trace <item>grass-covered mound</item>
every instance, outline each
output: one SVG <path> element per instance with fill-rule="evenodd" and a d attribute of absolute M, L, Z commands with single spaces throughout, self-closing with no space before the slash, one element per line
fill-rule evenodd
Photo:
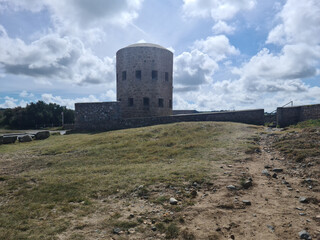
<path fill-rule="evenodd" d="M 147 189 L 151 186 L 161 185 L 168 185 L 183 189 L 188 184 L 195 182 L 202 183 L 215 181 L 215 173 L 222 171 L 216 164 L 221 163 L 227 163 L 237 159 L 244 159 L 247 153 L 256 149 L 254 141 L 257 127 L 243 124 L 229 123 L 201 122 L 197 123 L 181 123 L 92 134 L 76 134 L 60 136 L 52 136 L 46 140 L 20 144 L 0 145 L 0 239 L 54 239 L 63 232 L 73 230 L 75 220 L 93 214 L 97 211 L 104 212 L 108 217 L 110 204 L 106 201 L 101 205 L 102 200 L 114 196 L 119 199 L 130 198 L 133 192 L 139 189 L 138 197 L 146 194 Z M 118 225 L 110 217 L 108 224 L 104 222 L 100 224 L 98 220 L 96 228 L 109 229 Z M 163 200 L 150 198 L 155 204 Z M 135 226 L 141 224 L 134 221 Z M 137 188 L 143 184 L 143 188 Z"/>

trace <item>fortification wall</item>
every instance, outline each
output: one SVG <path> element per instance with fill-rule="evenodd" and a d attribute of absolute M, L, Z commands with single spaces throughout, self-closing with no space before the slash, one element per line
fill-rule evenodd
<path fill-rule="evenodd" d="M 285 127 L 290 125 L 295 124 L 301 121 L 305 121 L 311 119 L 319 119 L 320 117 L 320 104 L 317 104 L 313 105 L 308 105 L 292 107 L 278 108 L 277 109 L 277 125 L 281 127 Z"/>
<path fill-rule="evenodd" d="M 76 130 L 97 130 L 104 131 L 122 129 L 140 127 L 155 125 L 160 124 L 165 124 L 179 122 L 209 121 L 224 121 L 245 123 L 249 124 L 262 125 L 264 124 L 264 109 L 257 109 L 255 110 L 248 110 L 227 112 L 211 113 L 188 114 L 184 115 L 161 116 L 159 117 L 135 118 L 127 119 L 111 119 L 107 121 L 97 122 L 93 124 L 86 124 L 76 123 Z"/>
<path fill-rule="evenodd" d="M 117 122 L 121 117 L 121 113 L 120 106 L 119 102 L 98 102 L 94 103 L 75 103 L 75 122 L 74 129 L 81 129 L 100 130 L 106 127 L 111 129 L 116 128 Z"/>

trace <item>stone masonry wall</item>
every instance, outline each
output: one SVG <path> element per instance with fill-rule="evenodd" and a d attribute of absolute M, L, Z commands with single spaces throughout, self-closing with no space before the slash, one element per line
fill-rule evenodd
<path fill-rule="evenodd" d="M 94 103 L 75 103 L 75 124 L 74 129 L 84 129 L 99 130 L 106 127 L 105 125 L 108 125 L 107 128 L 116 128 L 117 122 L 121 118 L 121 114 L 119 102 L 98 102 Z"/>
<path fill-rule="evenodd" d="M 314 105 L 308 105 L 292 107 L 278 108 L 277 109 L 277 125 L 281 127 L 285 127 L 290 125 L 295 124 L 301 121 L 305 121 L 311 119 L 320 119 L 320 104 L 316 104 Z"/>
<path fill-rule="evenodd" d="M 136 44 L 121 49 L 116 53 L 117 89 L 117 99 L 120 103 L 122 112 L 122 117 L 127 118 L 148 117 L 172 115 L 172 111 L 173 65 L 173 53 L 166 49 L 156 45 L 148 44 Z M 156 71 L 156 77 L 152 78 L 152 71 Z M 149 103 L 147 105 L 143 100 L 147 98 Z M 139 79 L 137 76 L 137 70 L 140 74 Z M 163 101 L 160 106 L 159 101 Z"/>
<path fill-rule="evenodd" d="M 122 129 L 140 127 L 155 125 L 160 124 L 165 124 L 179 122 L 204 121 L 224 121 L 245 123 L 249 124 L 262 125 L 264 124 L 264 109 L 257 109 L 255 110 L 248 110 L 227 112 L 211 113 L 188 114 L 184 115 L 161 116 L 159 117 L 137 118 L 125 119 L 110 119 L 109 121 L 101 122 L 96 122 L 92 124 L 85 124 L 77 123 L 76 119 L 76 127 L 75 129 L 79 131 L 96 130 L 104 131 Z"/>

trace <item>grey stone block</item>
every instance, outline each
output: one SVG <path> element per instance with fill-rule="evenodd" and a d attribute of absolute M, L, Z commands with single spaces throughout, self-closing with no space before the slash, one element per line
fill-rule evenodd
<path fill-rule="evenodd" d="M 50 132 L 48 131 L 39 131 L 41 132 L 37 132 L 35 135 L 35 139 L 38 140 L 42 140 L 48 138 L 50 136 Z"/>
<path fill-rule="evenodd" d="M 3 136 L 3 144 L 8 144 L 15 143 L 16 139 L 17 141 L 17 136 Z"/>

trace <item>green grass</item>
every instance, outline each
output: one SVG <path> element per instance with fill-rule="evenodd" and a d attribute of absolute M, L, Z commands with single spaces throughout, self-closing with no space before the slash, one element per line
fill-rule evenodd
<path fill-rule="evenodd" d="M 319 129 L 320 125 L 320 120 L 310 120 L 288 127 L 284 132 L 280 132 L 277 137 L 277 139 L 273 144 L 273 146 L 285 154 L 288 158 L 293 160 L 297 162 L 301 162 L 310 157 L 316 157 L 320 155 Z"/>
<path fill-rule="evenodd" d="M 301 122 L 300 122 L 295 125 L 290 126 L 290 128 L 301 128 L 299 129 L 305 128 L 309 128 L 320 127 L 320 119 L 311 119 L 313 120 L 309 120 Z"/>
<path fill-rule="evenodd" d="M 107 216 L 110 210 L 107 202 L 102 209 L 100 201 L 113 195 L 122 198 L 129 198 L 131 193 L 135 192 L 138 186 L 144 185 L 143 190 L 137 194 L 139 198 L 149 194 L 149 189 L 156 185 L 170 185 L 181 189 L 188 184 L 195 182 L 202 183 L 215 181 L 216 174 L 221 170 L 217 165 L 223 163 L 229 163 L 237 159 L 245 159 L 246 153 L 256 150 L 256 133 L 259 127 L 241 124 L 227 123 L 199 122 L 201 123 L 181 123 L 92 134 L 76 134 L 60 136 L 52 136 L 46 140 L 0 146 L 0 239 L 56 239 L 59 234 L 73 229 L 72 221 L 99 211 L 105 211 Z M 106 228 L 118 226 L 126 228 L 137 226 L 138 222 L 109 219 L 109 225 L 100 224 Z M 150 202 L 161 204 L 168 198 L 166 196 L 161 198 L 151 198 Z M 168 236 L 175 236 L 176 229 L 169 230 Z M 81 235 L 74 233 L 78 239 L 82 239 Z"/>

